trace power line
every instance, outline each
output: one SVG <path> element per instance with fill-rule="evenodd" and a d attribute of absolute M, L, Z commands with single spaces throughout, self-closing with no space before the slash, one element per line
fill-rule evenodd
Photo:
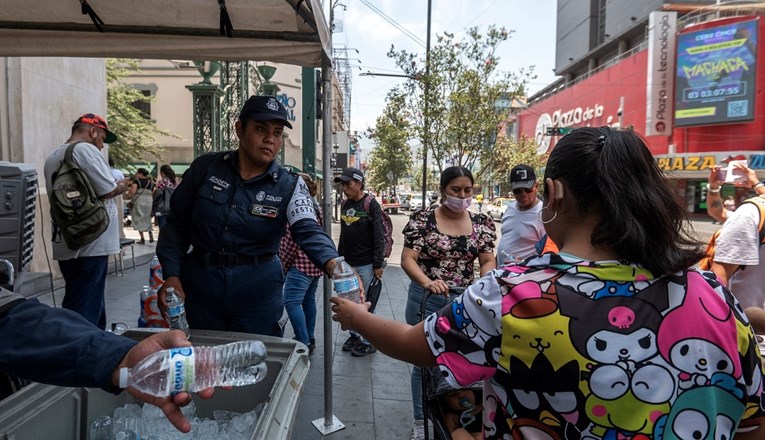
<path fill-rule="evenodd" d="M 424 42 L 418 37 L 398 23 L 397 21 L 390 17 L 375 6 L 371 4 L 368 0 L 361 0 L 361 3 L 365 5 L 382 18 L 397 29 L 399 30 L 422 47 L 426 46 Z"/>
<path fill-rule="evenodd" d="M 493 2 L 488 5 L 488 6 L 472 19 L 463 26 L 466 28 L 482 15 L 494 5 L 499 0 L 494 0 Z"/>

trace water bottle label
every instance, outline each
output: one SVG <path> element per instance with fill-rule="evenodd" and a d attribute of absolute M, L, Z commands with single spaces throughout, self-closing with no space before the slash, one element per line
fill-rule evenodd
<path fill-rule="evenodd" d="M 195 356 L 193 347 L 183 347 L 169 350 L 171 370 L 172 378 L 168 380 L 169 394 L 173 395 L 179 392 L 190 390 L 194 382 L 195 376 Z"/>
<path fill-rule="evenodd" d="M 168 316 L 171 317 L 175 317 L 179 316 L 183 313 L 185 312 L 185 307 L 183 304 L 179 304 L 179 305 L 168 307 L 167 312 Z"/>
<path fill-rule="evenodd" d="M 348 292 L 359 288 L 358 281 L 356 277 L 352 277 L 354 278 L 350 278 L 339 280 L 334 280 L 334 288 L 336 292 L 340 293 L 344 292 Z"/>

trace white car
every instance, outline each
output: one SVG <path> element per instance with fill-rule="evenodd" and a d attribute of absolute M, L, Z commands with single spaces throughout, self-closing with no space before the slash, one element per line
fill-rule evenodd
<path fill-rule="evenodd" d="M 413 194 L 409 202 L 409 209 L 413 211 L 419 210 L 423 208 L 422 199 L 422 195 L 420 194 Z"/>
<path fill-rule="evenodd" d="M 514 199 L 508 198 L 496 198 L 488 205 L 484 204 L 484 213 L 488 215 L 495 220 L 500 220 L 502 216 L 506 210 L 509 204 L 514 201 Z"/>

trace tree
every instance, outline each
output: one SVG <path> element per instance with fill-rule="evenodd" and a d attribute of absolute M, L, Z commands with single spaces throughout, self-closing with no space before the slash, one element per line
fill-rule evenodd
<path fill-rule="evenodd" d="M 543 172 L 549 154 L 538 154 L 536 141 L 525 136 L 523 136 L 517 141 L 503 136 L 499 138 L 493 151 L 493 161 L 490 176 L 486 176 L 486 180 L 491 182 L 500 186 L 500 195 L 504 195 L 510 192 L 510 173 L 513 167 L 519 164 L 525 164 L 531 166 L 536 172 L 538 185 L 542 184 Z"/>
<path fill-rule="evenodd" d="M 464 38 L 458 42 L 450 32 L 437 36 L 435 46 L 431 49 L 429 74 L 425 74 L 425 60 L 404 50 L 398 51 L 392 46 L 388 54 L 402 71 L 411 78 L 403 87 L 407 95 L 406 104 L 411 125 L 436 162 L 439 172 L 449 165 L 460 165 L 475 170 L 480 160 L 480 169 L 475 173 L 477 178 L 491 163 L 491 154 L 500 128 L 509 113 L 509 103 L 512 97 L 525 95 L 525 86 L 528 81 L 535 78 L 532 66 L 514 73 L 503 72 L 498 69 L 500 59 L 495 55 L 499 44 L 508 39 L 512 32 L 500 27 L 490 26 L 485 36 L 478 32 L 478 28 L 469 28 Z M 429 90 L 427 104 L 424 95 L 424 88 L 427 83 Z"/>
<path fill-rule="evenodd" d="M 156 135 L 163 135 L 177 137 L 169 132 L 158 128 L 148 115 L 137 108 L 133 103 L 151 102 L 152 98 L 144 95 L 141 91 L 131 85 L 123 83 L 122 79 L 135 72 L 139 71 L 137 59 L 117 59 L 111 58 L 106 60 L 107 92 L 107 109 L 109 128 L 118 135 L 118 140 L 109 146 L 109 156 L 113 159 L 116 166 L 123 167 L 139 158 L 149 155 L 159 158 L 163 150 L 162 144 L 156 140 Z"/>
<path fill-rule="evenodd" d="M 386 98 L 387 103 L 382 115 L 377 118 L 375 128 L 368 131 L 368 135 L 377 146 L 370 154 L 369 167 L 369 185 L 378 189 L 393 188 L 394 194 L 400 178 L 410 174 L 412 166 L 411 149 L 408 143 L 410 136 L 410 128 L 406 112 L 401 110 L 405 108 L 405 95 L 398 89 L 393 89 Z"/>

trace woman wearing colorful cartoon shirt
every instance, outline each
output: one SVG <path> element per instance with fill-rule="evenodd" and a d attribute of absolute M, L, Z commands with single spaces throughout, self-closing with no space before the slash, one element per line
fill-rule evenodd
<path fill-rule="evenodd" d="M 495 268 L 493 249 L 496 238 L 494 222 L 489 216 L 467 212 L 472 200 L 473 176 L 466 167 L 455 166 L 444 169 L 439 180 L 442 202 L 438 207 L 425 209 L 413 213 L 403 232 L 405 240 L 400 264 L 411 280 L 405 314 L 407 323 L 413 326 L 423 319 L 419 316 L 421 304 L 426 290 L 436 294 L 428 299 L 425 313 L 430 314 L 440 309 L 449 302 L 449 289 L 455 287 L 464 289 L 473 281 L 475 260 L 479 262 L 481 276 Z M 423 438 L 423 413 L 420 369 L 414 368 L 411 375 L 414 416 L 413 438 Z"/>
<path fill-rule="evenodd" d="M 544 207 L 540 214 L 548 235 L 561 249 L 491 273 L 475 282 L 464 294 L 414 328 L 365 313 L 364 306 L 333 298 L 334 320 L 365 335 L 382 352 L 417 365 L 436 365 L 454 386 L 484 379 L 484 438 L 617 439 L 752 439 L 765 437 L 760 356 L 750 324 L 734 297 L 711 273 L 690 268 L 700 257 L 700 245 L 686 235 L 686 215 L 643 142 L 634 132 L 589 127 L 575 130 L 561 139 L 550 155 L 545 172 Z"/>

